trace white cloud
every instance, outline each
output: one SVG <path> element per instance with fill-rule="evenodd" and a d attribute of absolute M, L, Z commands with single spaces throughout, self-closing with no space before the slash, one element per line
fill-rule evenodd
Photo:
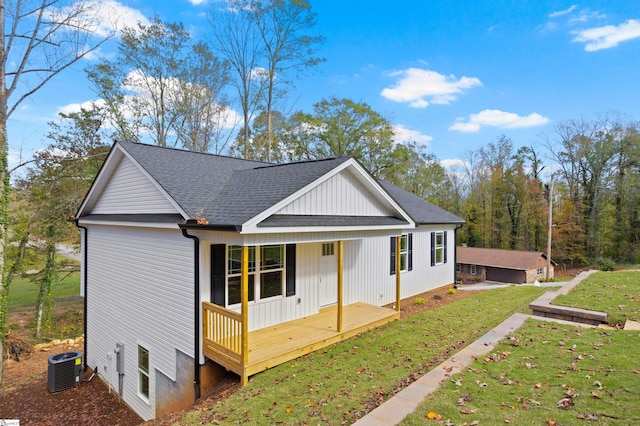
<path fill-rule="evenodd" d="M 193 5 L 198 5 L 205 4 L 206 2 L 206 0 L 189 0 L 189 2 Z"/>
<path fill-rule="evenodd" d="M 575 35 L 573 42 L 582 42 L 586 43 L 585 47 L 585 51 L 595 51 L 615 47 L 622 42 L 638 38 L 640 38 L 640 20 L 630 19 L 623 23 L 617 26 L 609 25 L 599 27 L 595 27 L 583 30 L 571 32 Z"/>
<path fill-rule="evenodd" d="M 596 19 L 605 19 L 607 15 L 598 11 L 592 11 L 588 9 L 584 9 L 579 12 L 578 16 L 574 16 L 570 18 L 568 22 L 571 24 L 584 23 Z"/>
<path fill-rule="evenodd" d="M 458 95 L 463 94 L 466 90 L 476 86 L 481 86 L 482 84 L 478 78 L 472 77 L 462 77 L 459 79 L 452 75 L 446 76 L 437 72 L 430 70 L 415 68 L 411 68 L 404 70 L 390 73 L 390 76 L 399 78 L 394 87 L 382 90 L 381 95 L 386 98 L 399 102 L 408 102 L 411 107 L 420 108 L 426 108 L 430 103 L 437 104 L 448 104 L 457 99 Z"/>
<path fill-rule="evenodd" d="M 66 6 L 61 8 L 52 8 L 50 12 L 50 17 L 54 19 L 74 13 L 73 11 L 79 12 L 71 23 L 79 28 L 85 29 L 89 32 L 101 37 L 105 37 L 113 34 L 120 30 L 125 26 L 131 27 L 137 25 L 138 21 L 148 26 L 149 20 L 139 11 L 124 5 L 114 0 L 88 0 L 77 2 L 70 6 Z"/>
<path fill-rule="evenodd" d="M 58 108 L 57 112 L 60 113 L 67 114 L 78 113 L 83 109 L 89 111 L 97 107 L 99 108 L 105 105 L 105 101 L 101 99 L 97 99 L 99 100 L 94 100 L 88 101 L 81 103 L 72 103 Z"/>
<path fill-rule="evenodd" d="M 445 159 L 440 161 L 440 165 L 447 170 L 463 168 L 467 167 L 467 162 L 461 159 Z"/>
<path fill-rule="evenodd" d="M 553 18 L 566 15 L 570 13 L 577 8 L 577 5 L 573 4 L 575 5 L 571 5 L 569 8 L 562 10 L 556 11 L 549 13 L 548 18 Z"/>
<path fill-rule="evenodd" d="M 402 125 L 393 125 L 394 135 L 394 141 L 397 143 L 405 143 L 416 142 L 425 145 L 432 141 L 433 138 L 431 136 L 422 134 L 418 131 L 406 128 Z"/>
<path fill-rule="evenodd" d="M 482 126 L 490 126 L 500 128 L 512 128 L 533 127 L 546 124 L 550 121 L 548 118 L 536 113 L 533 113 L 526 116 L 520 116 L 516 114 L 497 110 L 491 110 L 487 109 L 475 114 L 471 114 L 469 120 L 465 123 L 462 118 L 448 128 L 450 130 L 471 133 L 478 132 Z"/>

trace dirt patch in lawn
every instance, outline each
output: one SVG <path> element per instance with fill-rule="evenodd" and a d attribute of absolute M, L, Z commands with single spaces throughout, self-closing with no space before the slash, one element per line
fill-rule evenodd
<path fill-rule="evenodd" d="M 119 425 L 134 425 L 142 423 L 142 419 L 138 416 L 116 397 L 101 380 L 96 377 L 89 381 L 83 381 L 80 386 L 57 393 L 48 392 L 47 377 L 48 357 L 55 354 L 72 350 L 82 351 L 82 343 L 71 346 L 64 344 L 52 347 L 48 352 L 34 351 L 23 334 L 26 329 L 26 316 L 17 315 L 10 318 L 14 332 L 8 339 L 22 344 L 20 362 L 10 358 L 4 361 L 4 385 L 0 392 L 0 410 L 3 418 L 21 419 L 21 424 L 55 425 L 66 424 Z M 440 307 L 479 293 L 481 290 L 471 291 L 467 290 L 450 293 L 451 285 L 421 294 L 401 301 L 401 318 Z M 204 407 L 209 406 L 232 395 L 240 387 L 235 375 L 225 379 L 211 392 L 200 400 L 197 405 L 187 409 L 192 410 L 197 406 Z M 161 425 L 170 424 L 179 420 L 186 412 L 177 412 L 148 423 L 152 425 Z"/>
<path fill-rule="evenodd" d="M 434 309 L 475 295 L 483 291 L 483 290 L 452 290 L 453 286 L 446 286 L 405 299 L 401 300 L 401 308 L 400 315 L 401 319 L 422 312 Z M 386 307 L 391 307 L 395 304 L 390 304 Z"/>

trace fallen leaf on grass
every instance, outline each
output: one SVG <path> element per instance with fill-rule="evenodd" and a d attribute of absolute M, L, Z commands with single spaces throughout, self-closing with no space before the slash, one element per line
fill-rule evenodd
<path fill-rule="evenodd" d="M 428 412 L 426 416 L 429 419 L 435 420 L 439 421 L 442 420 L 442 416 L 440 414 L 433 412 Z"/>
<path fill-rule="evenodd" d="M 293 411 L 291 407 L 287 407 L 286 410 L 287 413 L 291 413 Z"/>
<path fill-rule="evenodd" d="M 601 398 L 599 394 L 597 392 L 593 391 L 594 392 L 591 392 L 592 397 L 597 398 L 595 399 L 599 399 Z"/>
<path fill-rule="evenodd" d="M 557 423 L 553 420 L 548 418 L 546 420 L 548 426 L 555 426 L 556 424 Z"/>
<path fill-rule="evenodd" d="M 564 398 L 557 402 L 557 407 L 563 409 L 568 409 L 572 406 L 574 405 L 573 400 L 572 398 Z"/>

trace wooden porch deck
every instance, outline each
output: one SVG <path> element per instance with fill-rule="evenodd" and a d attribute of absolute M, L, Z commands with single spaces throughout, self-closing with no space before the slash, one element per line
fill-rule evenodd
<path fill-rule="evenodd" d="M 343 316 L 342 331 L 338 332 L 336 327 L 337 319 L 337 307 L 333 306 L 323 309 L 317 314 L 253 331 L 248 333 L 248 355 L 247 365 L 241 366 L 242 362 L 235 365 L 229 362 L 229 354 L 221 354 L 205 341 L 203 348 L 206 357 L 220 364 L 246 378 L 267 369 L 351 337 L 359 333 L 395 320 L 399 318 L 399 312 L 390 309 L 362 303 L 356 303 L 343 307 Z"/>

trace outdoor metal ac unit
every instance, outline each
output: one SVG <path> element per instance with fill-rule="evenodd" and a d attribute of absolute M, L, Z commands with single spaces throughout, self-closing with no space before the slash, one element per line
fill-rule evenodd
<path fill-rule="evenodd" d="M 50 392 L 57 392 L 75 387 L 80 384 L 80 380 L 82 367 L 82 355 L 77 351 L 71 351 L 53 355 L 48 357 L 48 387 Z"/>

